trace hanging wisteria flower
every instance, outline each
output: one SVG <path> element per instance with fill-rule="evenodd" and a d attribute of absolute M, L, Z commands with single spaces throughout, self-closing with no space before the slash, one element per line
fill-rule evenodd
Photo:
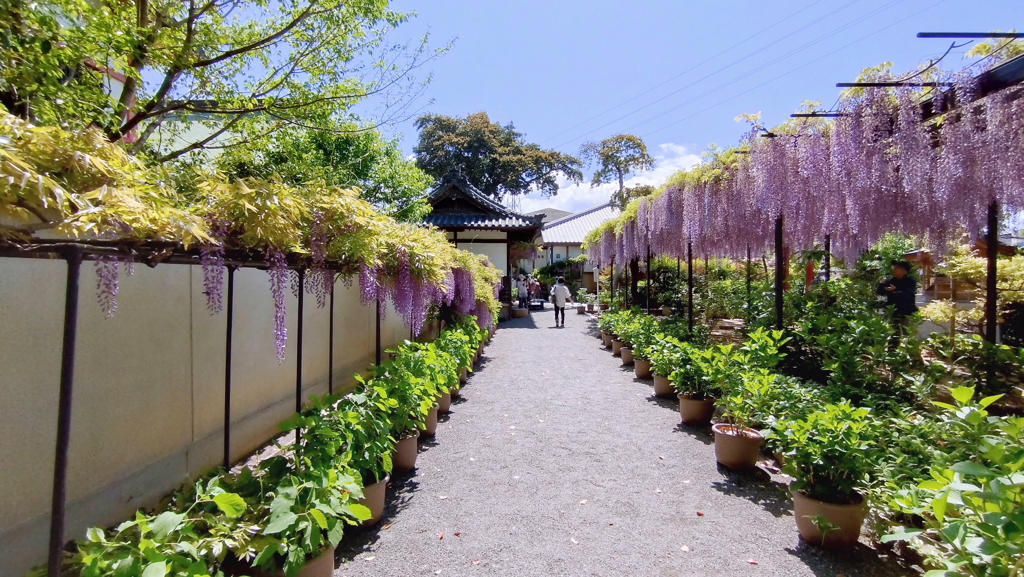
<path fill-rule="evenodd" d="M 116 313 L 118 306 L 117 298 L 119 291 L 119 272 L 118 261 L 112 256 L 100 256 L 95 262 L 97 278 L 97 300 L 106 318 L 110 318 Z"/>
<path fill-rule="evenodd" d="M 277 249 L 271 247 L 266 250 L 266 258 L 269 265 L 268 271 L 275 310 L 275 326 L 274 330 L 276 351 L 279 364 L 284 361 L 287 336 L 285 297 L 285 292 L 289 274 L 284 253 Z"/>

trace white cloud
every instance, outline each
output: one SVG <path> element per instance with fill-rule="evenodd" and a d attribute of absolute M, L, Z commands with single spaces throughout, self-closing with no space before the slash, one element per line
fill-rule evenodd
<path fill-rule="evenodd" d="M 581 184 L 573 184 L 563 178 L 558 178 L 559 190 L 556 196 L 548 198 L 538 194 L 530 194 L 521 198 L 520 207 L 521 212 L 529 212 L 546 208 L 555 208 L 573 212 L 577 212 L 607 202 L 618 186 L 616 182 L 591 187 L 588 180 Z M 652 170 L 634 175 L 625 181 L 626 186 L 648 185 L 659 186 L 678 171 L 692 167 L 701 161 L 700 156 L 689 152 L 685 146 L 672 143 L 663 143 L 656 147 L 659 153 L 655 154 L 656 164 Z"/>

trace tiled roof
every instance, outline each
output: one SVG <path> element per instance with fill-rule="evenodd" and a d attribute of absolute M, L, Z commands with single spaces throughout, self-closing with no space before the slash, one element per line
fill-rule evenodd
<path fill-rule="evenodd" d="M 423 219 L 427 223 L 441 228 L 450 227 L 458 227 L 488 229 L 525 228 L 537 227 L 537 223 L 526 219 L 513 217 L 495 218 L 487 215 L 442 213 L 432 213 Z"/>
<path fill-rule="evenodd" d="M 582 244 L 587 234 L 602 224 L 618 216 L 620 212 L 618 208 L 613 207 L 609 202 L 592 208 L 545 224 L 541 230 L 541 234 L 544 244 Z"/>
<path fill-rule="evenodd" d="M 423 219 L 426 223 L 441 227 L 489 228 L 510 229 L 521 228 L 525 229 L 538 228 L 542 223 L 543 215 L 528 216 L 512 211 L 489 197 L 470 183 L 464 175 L 452 172 L 445 175 L 427 198 L 435 206 L 445 199 L 465 199 L 478 210 L 470 211 L 436 210 Z"/>
<path fill-rule="evenodd" d="M 572 215 L 574 213 L 550 207 L 528 213 L 527 216 L 543 215 L 543 222 L 546 223 Z"/>

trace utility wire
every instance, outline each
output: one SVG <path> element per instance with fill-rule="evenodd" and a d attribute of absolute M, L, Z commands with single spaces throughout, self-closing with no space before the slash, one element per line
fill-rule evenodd
<path fill-rule="evenodd" d="M 585 133 L 580 136 L 564 142 L 554 148 L 558 148 L 576 141 L 613 124 L 698 84 L 711 77 L 764 51 L 764 49 L 779 43 L 791 37 L 833 14 L 860 0 L 853 0 L 822 16 L 759 49 L 747 54 L 732 62 L 658 99 Z M 859 18 L 848 24 L 821 37 L 823 38 L 861 22 L 865 19 L 889 8 L 904 0 L 892 0 L 892 1 L 868 14 Z M 820 40 L 820 38 L 769 63 L 769 65 L 794 53 Z M 740 81 L 744 77 L 740 77 L 724 86 Z M 664 114 L 653 117 L 658 118 Z"/>
<path fill-rule="evenodd" d="M 761 71 L 791 56 L 808 48 L 829 37 L 846 30 L 890 8 L 903 0 L 893 0 L 893 1 L 853 21 L 827 33 L 772 60 L 763 64 L 741 76 L 702 93 L 669 109 L 648 118 L 627 128 L 625 132 L 630 132 L 641 126 L 659 118 L 663 117 L 683 107 L 729 86 L 745 80 L 747 76 Z"/>
<path fill-rule="evenodd" d="M 575 125 L 555 134 L 540 142 L 542 145 L 556 138 L 606 114 L 640 98 L 673 81 L 742 45 L 771 29 L 806 11 L 825 0 L 816 0 L 803 8 L 753 34 L 733 45 L 647 90 L 583 121 Z"/>
<path fill-rule="evenodd" d="M 911 18 L 934 8 L 947 0 L 940 0 L 921 10 L 915 12 L 876 31 L 866 35 L 824 55 L 771 79 L 733 96 L 701 110 L 683 118 L 644 134 L 644 138 L 648 138 L 649 136 L 701 114 L 756 90 L 820 61 L 862 41 L 897 25 Z"/>

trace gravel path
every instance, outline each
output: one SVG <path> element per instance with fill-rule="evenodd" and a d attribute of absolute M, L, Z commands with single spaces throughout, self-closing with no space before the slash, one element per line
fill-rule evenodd
<path fill-rule="evenodd" d="M 339 549 L 336 576 L 589 575 L 613 576 L 768 575 L 866 576 L 903 574 L 895 563 L 862 546 L 847 557 L 826 553 L 799 541 L 784 485 L 764 472 L 738 476 L 716 466 L 709 431 L 681 427 L 675 402 L 654 398 L 650 382 L 638 380 L 610 352 L 600 348 L 590 315 L 567 314 L 567 328 L 554 329 L 553 313 L 549 310 L 502 324 L 450 416 L 442 420 L 435 439 L 422 444 L 414 474 L 394 480 L 384 521 L 375 528 L 350 532 Z"/>

